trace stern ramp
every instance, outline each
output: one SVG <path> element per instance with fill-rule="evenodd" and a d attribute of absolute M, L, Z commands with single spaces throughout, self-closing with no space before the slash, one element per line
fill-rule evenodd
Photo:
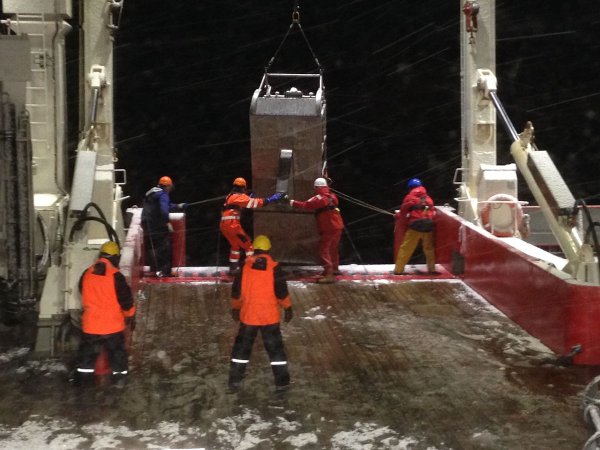
<path fill-rule="evenodd" d="M 382 280 L 346 280 L 329 286 L 290 280 L 289 284 L 294 307 L 294 320 L 282 326 L 293 384 L 286 394 L 275 394 L 270 365 L 258 338 L 243 386 L 238 393 L 227 393 L 229 355 L 237 327 L 229 316 L 229 283 L 211 282 L 143 283 L 136 327 L 131 350 L 132 374 L 127 396 L 136 400 L 119 414 L 135 428 L 154 427 L 159 420 L 195 427 L 196 436 L 189 435 L 189 443 L 210 448 L 285 448 L 536 449 L 579 449 L 588 435 L 579 415 L 577 395 L 585 385 L 581 368 L 561 368 L 546 362 L 555 356 L 535 338 L 531 337 L 461 282 L 453 279 L 392 281 Z"/>

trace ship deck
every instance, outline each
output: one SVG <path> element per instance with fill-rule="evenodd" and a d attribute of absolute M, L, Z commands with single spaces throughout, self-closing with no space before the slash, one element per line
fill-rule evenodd
<path fill-rule="evenodd" d="M 60 377 L 22 360 L 6 362 L 0 376 L 4 406 L 0 412 L 0 448 L 14 448 L 29 429 L 54 448 L 99 448 L 316 449 L 540 449 L 580 449 L 589 435 L 582 420 L 579 394 L 595 373 L 584 367 L 561 367 L 548 362 L 556 356 L 459 281 L 446 273 L 434 280 L 425 276 L 394 278 L 374 275 L 350 276 L 332 285 L 320 285 L 300 279 L 288 282 L 296 316 L 282 327 L 293 383 L 290 391 L 276 394 L 267 357 L 258 338 L 243 386 L 236 394 L 227 392 L 228 357 L 237 329 L 229 314 L 230 283 L 218 279 L 178 278 L 168 282 L 143 281 L 138 302 L 138 317 L 130 352 L 132 373 L 125 389 L 108 386 L 80 389 L 59 381 Z"/>

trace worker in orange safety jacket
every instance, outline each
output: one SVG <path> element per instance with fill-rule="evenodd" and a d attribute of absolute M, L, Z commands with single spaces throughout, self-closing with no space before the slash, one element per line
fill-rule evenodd
<path fill-rule="evenodd" d="M 81 293 L 83 313 L 81 318 L 82 334 L 77 359 L 77 366 L 76 381 L 83 382 L 93 380 L 96 360 L 103 346 L 106 350 L 114 379 L 123 378 L 128 372 L 128 357 L 126 349 L 124 332 L 127 322 L 132 330 L 134 326 L 134 316 L 136 309 L 131 291 L 124 276 L 119 270 L 120 250 L 118 244 L 112 241 L 108 241 L 101 245 L 99 259 L 83 273 L 79 281 L 79 288 Z"/>
<path fill-rule="evenodd" d="M 429 273 L 435 275 L 440 273 L 436 271 L 435 262 L 435 255 L 434 238 L 433 233 L 435 212 L 434 203 L 420 180 L 416 178 L 411 178 L 406 185 L 410 192 L 404 198 L 400 210 L 395 214 L 396 226 L 405 228 L 406 231 L 396 257 L 394 274 L 404 274 L 405 267 L 418 245 L 421 241 Z"/>
<path fill-rule="evenodd" d="M 252 241 L 248 234 L 244 231 L 240 221 L 242 212 L 246 209 L 253 209 L 262 207 L 274 202 L 278 201 L 283 197 L 283 193 L 276 193 L 266 198 L 253 198 L 246 193 L 247 184 L 245 178 L 239 177 L 234 179 L 231 192 L 228 194 L 222 207 L 222 213 L 220 225 L 221 232 L 228 241 L 230 245 L 229 262 L 229 270 L 230 274 L 236 274 L 239 269 L 239 265 L 242 249 L 248 257 L 252 254 L 253 250 L 252 245 Z"/>
<path fill-rule="evenodd" d="M 321 278 L 316 281 L 319 283 L 331 283 L 335 281 L 335 275 L 339 273 L 339 244 L 344 226 L 338 205 L 339 201 L 336 195 L 330 191 L 330 189 L 325 178 L 317 178 L 314 182 L 314 186 L 316 195 L 310 198 L 306 201 L 290 200 L 290 205 L 294 208 L 302 209 L 316 212 L 317 226 L 320 238 L 318 251 L 324 270 Z"/>
<path fill-rule="evenodd" d="M 253 242 L 254 254 L 247 257 L 241 271 L 236 276 L 232 285 L 231 313 L 234 320 L 240 322 L 238 333 L 232 350 L 229 377 L 229 386 L 232 391 L 239 388 L 249 362 L 254 341 L 260 330 L 264 345 L 269 357 L 277 391 L 284 391 L 289 387 L 290 379 L 280 326 L 280 309 L 284 308 L 284 319 L 286 323 L 292 319 L 293 313 L 285 276 L 279 265 L 268 253 L 271 248 L 271 242 L 267 236 L 258 235 Z"/>

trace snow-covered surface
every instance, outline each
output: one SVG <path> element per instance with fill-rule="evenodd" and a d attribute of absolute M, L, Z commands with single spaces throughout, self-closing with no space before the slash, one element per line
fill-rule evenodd
<path fill-rule="evenodd" d="M 561 270 L 568 264 L 568 260 L 550 253 L 521 239 L 512 237 L 514 238 L 501 238 L 501 239 L 520 251 L 532 257 L 548 263 Z"/>
<path fill-rule="evenodd" d="M 218 448 L 242 450 L 276 448 L 283 443 L 289 448 L 300 449 L 323 448 L 345 450 L 373 450 L 378 449 L 411 450 L 416 448 L 431 450 L 449 450 L 453 447 L 436 440 L 433 447 L 425 437 L 410 434 L 404 435 L 390 423 L 381 423 L 366 415 L 353 417 L 343 423 L 329 410 L 319 416 L 302 414 L 282 406 L 265 405 L 259 402 L 250 406 L 232 409 L 224 415 L 210 413 L 191 425 L 167 420 L 149 425 L 150 428 L 137 428 L 131 423 L 116 421 L 110 413 L 93 422 L 78 421 L 74 416 L 33 414 L 24 416 L 16 425 L 0 424 L 0 449 L 129 449 Z M 521 380 L 510 361 L 517 361 L 517 367 L 537 369 L 536 361 L 553 354 L 538 340 L 528 335 L 459 279 L 428 279 L 397 280 L 370 280 L 361 282 L 367 286 L 380 286 L 369 292 L 379 292 L 393 289 L 388 283 L 406 284 L 427 282 L 436 287 L 441 283 L 452 286 L 452 304 L 425 301 L 417 295 L 411 296 L 404 294 L 403 304 L 415 309 L 417 315 L 399 314 L 387 315 L 383 312 L 397 312 L 396 303 L 378 303 L 381 314 L 357 316 L 343 314 L 344 301 L 315 302 L 304 310 L 300 308 L 293 324 L 307 324 L 308 328 L 296 325 L 283 329 L 287 340 L 308 330 L 321 330 L 333 326 L 353 331 L 356 337 L 362 336 L 361 330 L 385 330 L 394 334 L 422 316 L 433 315 L 440 319 L 436 328 L 416 330 L 415 339 L 424 339 L 431 333 L 438 345 L 451 345 L 456 334 L 462 337 L 459 343 L 466 351 L 487 352 L 485 345 L 493 345 L 505 359 L 490 358 L 495 371 L 509 378 Z M 16 366 L 16 374 L 24 378 L 31 374 L 49 375 L 66 371 L 66 367 L 57 360 L 27 360 L 29 349 L 16 347 L 0 355 L 0 364 Z M 169 372 L 169 377 L 181 376 L 180 383 L 190 376 L 197 383 L 189 367 L 199 362 L 192 352 L 177 356 L 171 347 L 163 347 L 151 354 L 157 365 Z M 498 448 L 501 437 L 496 429 L 469 428 L 473 448 Z M 465 326 L 445 328 L 442 311 L 457 305 L 463 311 Z M 392 270 L 392 265 L 366 266 L 353 265 L 341 270 L 375 273 Z M 291 281 L 292 289 L 302 289 L 302 296 L 317 287 L 313 282 Z M 360 344 L 375 352 L 379 338 L 376 333 Z M 390 352 L 401 352 L 403 343 L 399 342 L 397 348 L 392 345 Z M 433 364 L 425 354 L 422 364 Z M 354 280 L 346 285 L 356 289 Z"/>
<path fill-rule="evenodd" d="M 16 372 L 19 374 L 24 373 L 32 373 L 30 372 L 42 373 L 46 375 L 49 375 L 53 373 L 67 373 L 67 368 L 63 362 L 61 361 L 50 359 L 45 360 L 29 360 L 23 365 L 17 368 Z"/>
<path fill-rule="evenodd" d="M 136 430 L 120 425 L 113 425 L 106 423 L 95 423 L 79 426 L 69 421 L 40 416 L 32 416 L 18 427 L 0 426 L 0 450 L 62 449 L 66 450 L 82 448 L 99 449 L 147 449 L 202 448 L 189 446 L 190 441 L 202 442 L 207 434 L 197 427 L 185 427 L 173 422 L 160 422 L 156 428 L 147 430 Z M 240 414 L 214 421 L 208 428 L 209 432 L 216 437 L 217 444 L 222 448 L 231 448 L 238 450 L 269 448 L 281 442 L 287 443 L 296 449 L 309 448 L 319 445 L 323 448 L 342 450 L 369 450 L 373 449 L 408 450 L 420 442 L 417 438 L 400 435 L 388 427 L 372 423 L 355 422 L 349 429 L 338 431 L 326 442 L 321 442 L 315 433 L 301 431 L 301 423 L 294 421 L 289 421 L 280 416 L 270 420 L 262 418 L 257 411 L 247 409 Z M 428 450 L 437 450 L 436 447 L 427 447 Z M 283 433 L 288 436 L 281 439 Z"/>
<path fill-rule="evenodd" d="M 351 264 L 349 265 L 341 265 L 339 268 L 342 273 L 350 275 L 361 274 L 377 274 L 386 273 L 391 274 L 394 268 L 394 264 Z M 228 267 L 222 266 L 205 266 L 201 267 L 179 267 L 173 268 L 174 273 L 188 274 L 192 274 L 200 276 L 209 276 L 213 275 L 217 272 L 225 273 L 228 271 Z M 309 272 L 322 272 L 322 266 L 316 266 L 308 265 L 306 266 L 286 266 L 286 268 L 292 268 L 295 270 Z M 145 265 L 144 271 L 149 271 L 149 267 Z"/>
<path fill-rule="evenodd" d="M 166 448 L 165 445 L 175 445 L 190 436 L 199 432 L 194 428 L 182 429 L 177 423 L 161 422 L 156 429 L 148 430 L 132 430 L 124 426 L 117 426 L 101 423 L 79 426 L 69 421 L 46 417 L 32 416 L 19 427 L 9 427 L 0 425 L 0 449 L 28 450 L 33 449 L 75 449 L 80 448 L 103 449 L 123 449 L 123 438 L 129 439 L 134 438 L 139 442 L 136 446 L 130 446 L 126 448 Z"/>
<path fill-rule="evenodd" d="M 7 352 L 0 355 L 0 363 L 5 363 L 23 356 L 28 354 L 30 350 L 28 350 L 30 349 L 25 347 L 22 347 L 18 348 L 11 349 Z"/>

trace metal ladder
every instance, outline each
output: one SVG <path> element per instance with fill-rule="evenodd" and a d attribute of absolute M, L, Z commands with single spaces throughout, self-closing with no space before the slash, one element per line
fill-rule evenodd
<path fill-rule="evenodd" d="M 28 33 L 31 47 L 31 68 L 32 78 L 27 84 L 25 106 L 31 116 L 31 137 L 34 166 L 47 159 L 50 146 L 49 140 L 50 132 L 49 123 L 48 78 L 49 54 L 45 32 L 48 23 L 44 13 L 30 13 L 26 14 L 17 14 L 15 19 L 17 26 L 17 31 L 20 35 L 22 22 L 40 22 L 40 33 Z"/>

